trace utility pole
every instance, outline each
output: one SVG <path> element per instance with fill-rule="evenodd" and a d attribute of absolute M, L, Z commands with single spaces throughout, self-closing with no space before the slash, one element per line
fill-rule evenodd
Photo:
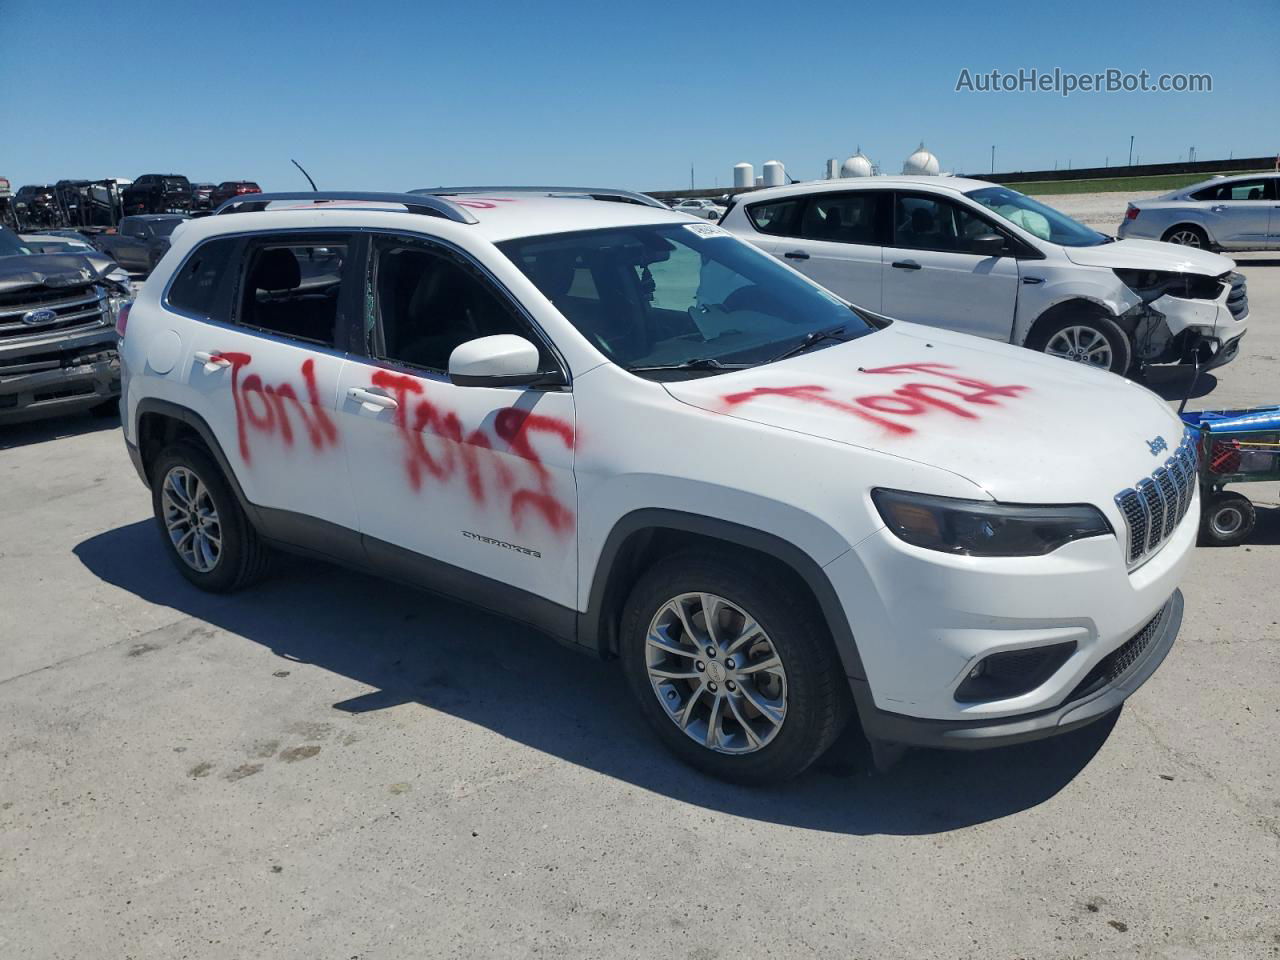
<path fill-rule="evenodd" d="M 995 158 L 995 152 L 996 148 L 995 145 L 992 145 L 991 150 L 991 173 L 994 174 Z"/>
<path fill-rule="evenodd" d="M 1133 157 L 1134 135 L 1131 135 L 1130 141 L 1129 154 L 1129 166 L 1133 166 Z"/>
<path fill-rule="evenodd" d="M 691 191 L 695 189 L 695 184 L 694 165 L 691 161 L 690 176 L 690 181 Z"/>

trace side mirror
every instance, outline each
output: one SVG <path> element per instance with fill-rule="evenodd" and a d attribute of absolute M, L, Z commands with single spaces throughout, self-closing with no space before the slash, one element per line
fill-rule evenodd
<path fill-rule="evenodd" d="M 452 351 L 448 365 L 449 380 L 457 386 L 545 386 L 562 385 L 564 381 L 559 373 L 539 372 L 539 352 L 535 345 L 523 337 L 511 333 L 477 338 L 461 344 Z"/>
<path fill-rule="evenodd" d="M 1002 256 L 1006 250 L 1006 241 L 1004 237 L 993 233 L 975 237 L 970 241 L 973 252 L 987 256 Z"/>

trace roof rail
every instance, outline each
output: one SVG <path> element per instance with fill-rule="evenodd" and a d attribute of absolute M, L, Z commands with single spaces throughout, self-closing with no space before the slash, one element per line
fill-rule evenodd
<path fill-rule="evenodd" d="M 540 194 L 550 196 L 579 197 L 605 201 L 623 202 L 649 206 L 667 210 L 666 205 L 650 196 L 636 192 L 612 188 L 539 186 L 467 186 L 453 187 L 422 188 L 408 191 L 415 196 L 448 196 L 474 194 L 490 194 L 516 192 Z"/>
<path fill-rule="evenodd" d="M 448 200 L 434 196 L 413 195 L 404 193 L 376 192 L 321 191 L 317 192 L 263 193 L 246 195 L 226 201 L 214 211 L 215 215 L 246 212 L 256 212 L 264 210 L 272 203 L 277 201 L 310 202 L 319 205 L 347 201 L 363 204 L 394 204 L 404 206 L 409 213 L 439 217 L 459 223 L 474 224 L 479 222 L 468 210 Z"/>

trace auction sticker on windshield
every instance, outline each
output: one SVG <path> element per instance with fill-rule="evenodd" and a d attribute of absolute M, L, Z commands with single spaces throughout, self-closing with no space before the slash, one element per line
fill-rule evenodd
<path fill-rule="evenodd" d="M 685 224 L 685 229 L 692 233 L 703 238 L 726 237 L 731 236 L 727 231 L 717 226 L 710 224 Z"/>

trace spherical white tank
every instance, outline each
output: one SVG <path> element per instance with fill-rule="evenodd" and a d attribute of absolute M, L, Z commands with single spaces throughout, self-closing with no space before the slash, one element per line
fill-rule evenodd
<path fill-rule="evenodd" d="M 916 151 L 904 161 L 902 174 L 909 175 L 938 176 L 940 168 L 939 161 L 932 153 L 926 150 L 922 142 Z"/>
<path fill-rule="evenodd" d="M 786 178 L 783 163 L 776 161 L 768 161 L 763 165 L 762 172 L 765 186 L 780 186 L 786 184 Z"/>
<path fill-rule="evenodd" d="M 743 162 L 735 165 L 733 169 L 734 177 L 734 184 L 735 188 L 739 188 L 750 187 L 754 185 L 754 174 L 752 164 Z"/>
<path fill-rule="evenodd" d="M 852 177 L 869 177 L 874 173 L 871 161 L 865 156 L 859 152 L 846 160 L 842 166 L 840 175 L 847 178 Z"/>

